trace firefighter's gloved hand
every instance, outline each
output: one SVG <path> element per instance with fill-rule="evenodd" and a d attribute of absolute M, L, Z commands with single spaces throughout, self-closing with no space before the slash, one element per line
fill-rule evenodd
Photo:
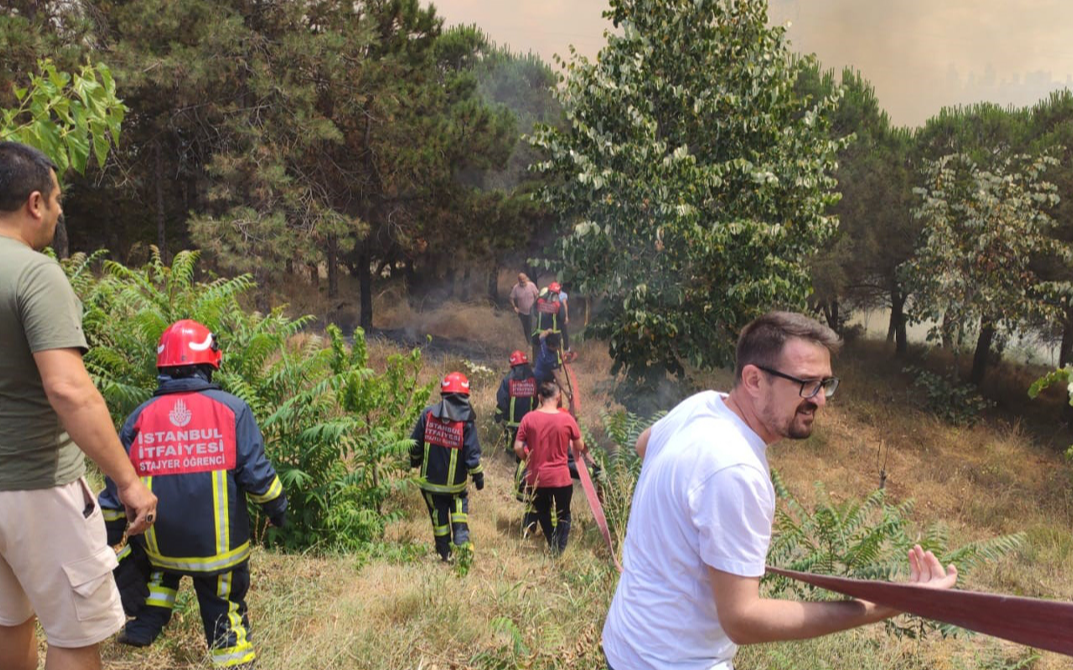
<path fill-rule="evenodd" d="M 285 527 L 286 519 L 286 511 L 282 511 L 268 518 L 272 526 L 279 528 Z"/>
<path fill-rule="evenodd" d="M 483 472 L 481 473 L 477 473 L 472 476 L 473 482 L 477 490 L 482 490 L 484 487 L 484 476 Z"/>

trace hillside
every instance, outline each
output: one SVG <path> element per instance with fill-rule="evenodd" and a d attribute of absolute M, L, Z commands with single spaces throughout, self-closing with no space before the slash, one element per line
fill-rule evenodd
<path fill-rule="evenodd" d="M 464 344 L 469 363 L 433 338 L 424 371 L 430 378 L 450 369 L 466 369 L 475 383 L 474 399 L 488 471 L 486 490 L 470 492 L 471 527 L 477 554 L 468 575 L 439 562 L 431 550 L 431 535 L 424 506 L 415 489 L 391 501 L 405 519 L 390 526 L 383 544 L 361 556 L 287 556 L 258 550 L 253 557 L 250 617 L 261 670 L 308 668 L 418 669 L 603 667 L 598 635 L 617 579 L 580 492 L 574 497 L 575 529 L 567 554 L 556 561 L 544 552 L 542 539 L 520 537 L 521 508 L 511 494 L 513 460 L 506 454 L 490 419 L 496 387 L 510 349 L 522 345 L 514 315 L 469 305 L 451 305 L 415 315 L 399 300 L 379 315 L 383 328 L 409 327 L 411 334 L 433 333 Z M 1059 398 L 1044 398 L 1031 405 L 1021 399 L 1023 380 L 1015 370 L 996 369 L 990 386 L 1008 394 L 986 420 L 971 428 L 952 428 L 914 409 L 907 377 L 878 342 L 852 343 L 834 365 L 844 384 L 810 440 L 774 446 L 770 459 L 800 502 L 809 503 L 818 495 L 813 484 L 821 480 L 833 501 L 864 497 L 878 486 L 881 466 L 887 473 L 886 488 L 893 501 L 916 500 L 913 522 L 919 528 L 943 521 L 954 545 L 1022 530 L 1028 537 L 1022 552 L 981 568 L 960 584 L 964 588 L 1067 600 L 1073 599 L 1073 577 L 1066 568 L 1073 553 L 1071 471 L 1059 453 L 1073 438 L 1054 427 Z M 1030 661 L 1030 651 L 980 636 L 944 640 L 934 635 L 923 641 L 890 637 L 878 626 L 817 641 L 746 648 L 738 655 L 738 669 L 787 668 L 1032 668 L 1046 670 L 1068 667 L 1069 659 L 1050 653 Z M 185 582 L 175 616 L 164 637 L 148 650 L 132 650 L 110 642 L 104 646 L 105 668 L 209 668 L 192 589 Z M 610 403 L 609 359 L 599 342 L 582 343 L 577 370 L 586 399 L 581 422 L 600 439 L 599 416 Z M 697 376 L 696 385 L 725 388 L 730 377 L 725 372 Z M 399 345 L 381 340 L 370 348 L 379 361 Z"/>

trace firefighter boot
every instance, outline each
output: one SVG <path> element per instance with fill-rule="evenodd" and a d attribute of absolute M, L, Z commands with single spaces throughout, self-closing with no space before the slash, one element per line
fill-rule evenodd
<path fill-rule="evenodd" d="M 451 545 L 449 535 L 435 536 L 435 548 L 438 555 L 440 556 L 441 560 L 446 562 L 451 560 Z"/>

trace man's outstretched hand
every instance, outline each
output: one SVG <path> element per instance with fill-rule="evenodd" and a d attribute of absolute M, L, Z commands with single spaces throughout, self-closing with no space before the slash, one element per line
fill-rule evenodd
<path fill-rule="evenodd" d="M 920 545 L 915 545 L 908 553 L 910 568 L 910 578 L 909 583 L 918 586 L 939 589 L 951 589 L 956 583 L 958 575 L 956 567 L 952 564 L 944 570 L 941 563 L 931 550 L 925 552 Z"/>

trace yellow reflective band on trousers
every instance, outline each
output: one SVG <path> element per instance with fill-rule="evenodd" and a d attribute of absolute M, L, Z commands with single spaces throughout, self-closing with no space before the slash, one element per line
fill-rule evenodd
<path fill-rule="evenodd" d="M 213 557 L 167 557 L 151 552 L 147 548 L 147 553 L 153 566 L 181 572 L 212 572 L 232 568 L 247 560 L 251 552 L 250 545 L 248 541 L 233 550 Z"/>
<path fill-rule="evenodd" d="M 254 649 L 248 638 L 248 634 L 238 610 L 238 604 L 230 600 L 231 591 L 232 573 L 225 573 L 218 576 L 217 596 L 228 603 L 228 610 L 227 614 L 230 630 L 235 636 L 235 644 L 227 647 L 214 647 L 211 652 L 212 662 L 215 667 L 228 667 L 253 662 L 256 657 Z"/>
<path fill-rule="evenodd" d="M 162 585 L 163 572 L 154 570 L 151 574 L 148 586 L 149 590 L 149 594 L 146 598 L 145 604 L 151 606 L 162 607 L 170 609 L 174 607 L 177 594 L 177 590 Z"/>
<path fill-rule="evenodd" d="M 125 510 L 117 509 L 102 508 L 102 512 L 105 522 L 117 521 L 126 518 Z"/>
<path fill-rule="evenodd" d="M 278 476 L 276 476 L 265 493 L 261 495 L 248 494 L 249 499 L 255 503 L 262 504 L 273 500 L 279 497 L 283 490 L 281 482 Z"/>
<path fill-rule="evenodd" d="M 229 524 L 227 471 L 219 470 L 212 472 L 213 484 L 213 503 L 216 540 L 216 552 L 217 556 L 227 553 L 229 549 Z"/>
<path fill-rule="evenodd" d="M 437 537 L 450 535 L 450 525 L 436 525 L 437 513 L 431 493 L 426 492 L 424 495 L 428 505 L 434 533 Z"/>
<path fill-rule="evenodd" d="M 455 509 L 451 516 L 451 521 L 453 524 L 462 523 L 468 523 L 468 514 L 463 511 L 462 498 L 455 498 Z"/>

